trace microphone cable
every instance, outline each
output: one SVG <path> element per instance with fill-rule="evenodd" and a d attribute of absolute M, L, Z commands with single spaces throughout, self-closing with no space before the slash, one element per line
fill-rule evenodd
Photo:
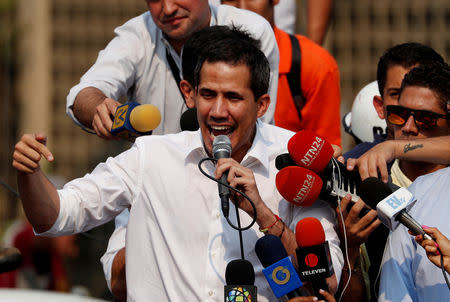
<path fill-rule="evenodd" d="M 208 160 L 213 162 L 216 163 L 218 159 L 206 157 L 200 160 L 198 164 L 198 167 L 201 173 L 208 178 L 222 185 L 227 187 L 235 192 L 240 194 L 245 198 L 248 200 L 252 207 L 254 212 L 254 215 L 251 222 L 248 226 L 244 227 L 241 227 L 240 224 L 239 215 L 237 215 L 237 218 L 238 226 L 234 225 L 230 220 L 227 216 L 226 219 L 229 225 L 234 229 L 239 231 L 243 231 L 248 229 L 252 227 L 256 221 L 257 214 L 256 212 L 256 208 L 253 202 L 246 194 L 239 190 L 230 186 L 229 184 L 224 183 L 217 179 L 216 179 L 205 172 L 202 167 L 202 163 Z M 238 214 L 237 208 L 236 206 L 236 213 Z"/>

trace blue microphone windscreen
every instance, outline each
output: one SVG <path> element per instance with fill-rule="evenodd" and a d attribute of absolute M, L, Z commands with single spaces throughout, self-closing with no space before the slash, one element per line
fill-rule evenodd
<path fill-rule="evenodd" d="M 265 268 L 280 260 L 288 256 L 288 255 L 279 237 L 269 234 L 258 239 L 255 245 L 255 251 L 261 263 Z"/>

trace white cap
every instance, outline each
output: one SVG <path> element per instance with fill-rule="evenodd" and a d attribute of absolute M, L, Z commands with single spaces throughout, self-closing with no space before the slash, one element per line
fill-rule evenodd
<path fill-rule="evenodd" d="M 353 103 L 351 112 L 347 113 L 344 117 L 342 122 L 346 132 L 353 135 L 363 142 L 374 142 L 374 134 L 386 134 L 386 123 L 384 119 L 380 119 L 373 105 L 373 96 L 380 95 L 378 87 L 377 81 L 374 81 L 362 88 L 357 95 Z"/>

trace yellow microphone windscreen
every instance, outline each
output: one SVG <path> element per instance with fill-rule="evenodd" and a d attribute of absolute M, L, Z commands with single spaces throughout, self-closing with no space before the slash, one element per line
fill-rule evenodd
<path fill-rule="evenodd" d="M 151 104 L 144 104 L 134 107 L 130 115 L 130 122 L 132 127 L 136 130 L 140 132 L 147 132 L 157 128 L 161 120 L 161 114 L 158 108 Z"/>

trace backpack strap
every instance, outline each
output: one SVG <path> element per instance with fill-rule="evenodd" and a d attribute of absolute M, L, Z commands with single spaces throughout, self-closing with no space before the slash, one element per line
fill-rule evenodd
<path fill-rule="evenodd" d="M 298 113 L 299 118 L 301 119 L 301 111 L 304 106 L 306 102 L 306 99 L 303 94 L 301 88 L 301 74 L 300 76 L 301 68 L 301 51 L 298 39 L 294 35 L 288 34 L 291 42 L 292 55 L 291 66 L 289 73 L 287 74 L 287 78 L 292 97 L 293 97 L 294 103 Z"/>

